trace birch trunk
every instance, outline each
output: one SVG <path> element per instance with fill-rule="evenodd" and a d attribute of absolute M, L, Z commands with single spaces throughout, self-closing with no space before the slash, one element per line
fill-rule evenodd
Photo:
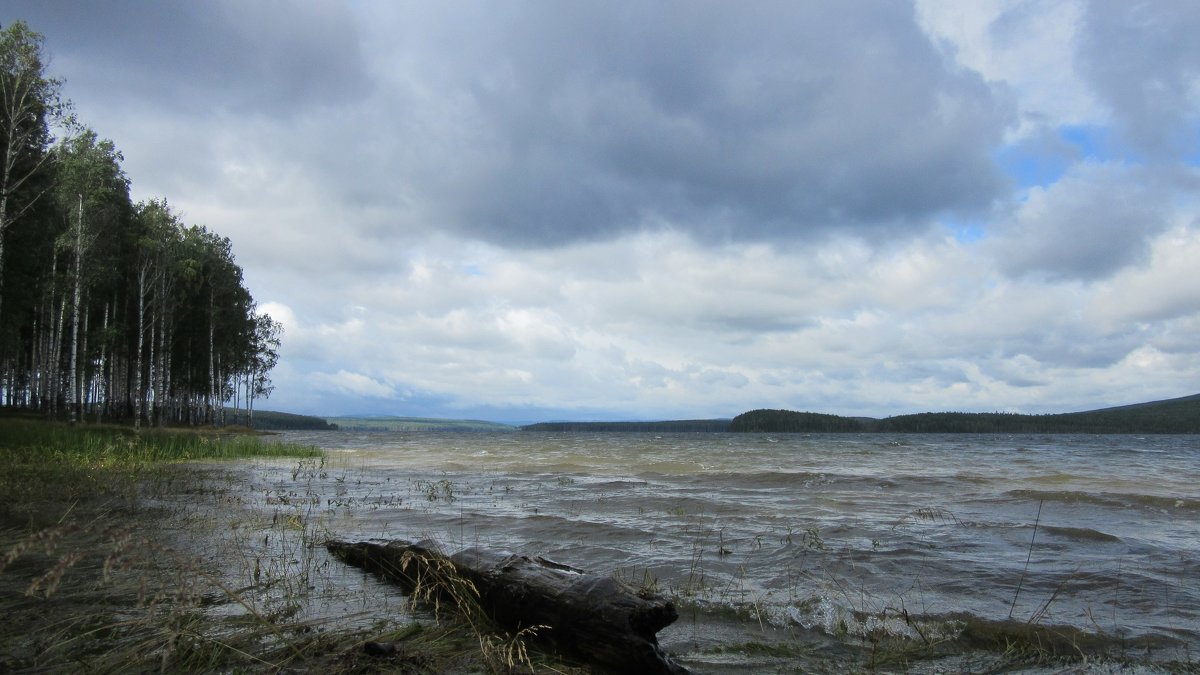
<path fill-rule="evenodd" d="M 209 323 L 208 349 L 209 363 L 209 390 L 206 402 L 206 412 L 207 422 L 211 423 L 215 423 L 213 407 L 213 400 L 215 396 L 214 388 L 216 383 L 214 351 L 215 337 L 214 302 L 213 290 L 210 286 Z"/>
<path fill-rule="evenodd" d="M 88 302 L 88 298 L 85 294 L 82 301 L 84 309 L 82 316 L 83 326 L 82 325 L 80 350 L 82 357 L 79 376 L 80 380 L 78 384 L 79 400 L 79 419 L 85 421 L 89 402 L 94 399 L 92 395 L 92 378 L 90 374 L 91 370 L 89 367 L 91 363 L 88 357 L 88 342 L 90 318 L 90 314 L 86 309 Z"/>
<path fill-rule="evenodd" d="M 153 315 L 150 320 L 150 336 L 148 347 L 150 352 L 147 360 L 147 364 L 149 369 L 147 380 L 147 423 L 151 426 L 157 426 L 158 424 L 155 414 L 157 406 L 158 393 L 155 389 L 156 383 L 156 356 L 155 349 L 156 325 Z"/>
<path fill-rule="evenodd" d="M 67 306 L 67 297 L 64 292 L 60 301 L 55 331 L 55 341 L 53 355 L 54 378 L 52 384 L 52 415 L 57 416 L 64 398 L 62 370 L 64 330 L 64 325 Z"/>
<path fill-rule="evenodd" d="M 134 427 L 136 431 L 140 431 L 143 408 L 142 379 L 144 340 L 145 322 L 146 284 L 149 271 L 149 264 L 143 263 L 138 272 L 138 332 L 134 392 Z"/>
<path fill-rule="evenodd" d="M 75 238 L 75 262 L 72 310 L 72 331 L 68 380 L 69 397 L 67 402 L 68 412 L 68 422 L 73 425 L 78 422 L 79 407 L 80 403 L 78 395 L 78 356 L 82 275 L 82 236 L 83 214 L 83 198 L 81 193 L 78 197 L 78 209 Z"/>
<path fill-rule="evenodd" d="M 106 303 L 104 307 L 104 316 L 102 326 L 102 332 L 103 338 L 101 342 L 99 360 L 97 366 L 97 373 L 95 385 L 96 392 L 95 397 L 96 404 L 95 408 L 96 416 L 96 423 L 99 424 L 111 393 L 107 391 L 107 384 L 108 380 L 106 372 L 107 361 L 108 331 L 110 306 Z"/>

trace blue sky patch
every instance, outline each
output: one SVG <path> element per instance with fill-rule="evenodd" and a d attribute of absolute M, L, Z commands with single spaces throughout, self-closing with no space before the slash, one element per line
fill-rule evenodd
<path fill-rule="evenodd" d="M 1097 125 L 1065 125 L 1058 128 L 1056 132 L 1047 132 L 1001 148 L 995 154 L 995 159 L 999 167 L 1012 178 L 1021 190 L 1037 186 L 1046 187 L 1056 182 L 1075 164 L 1081 162 L 1136 161 L 1136 157 L 1115 143 L 1109 128 Z"/>
<path fill-rule="evenodd" d="M 966 244 L 974 243 L 986 238 L 987 234 L 986 228 L 981 224 L 955 221 L 954 220 L 943 222 L 943 226 L 955 237 L 956 241 Z"/>
<path fill-rule="evenodd" d="M 1069 125 L 1060 127 L 1058 133 L 1059 138 L 1077 148 L 1082 159 L 1100 162 L 1107 161 L 1128 159 L 1128 153 L 1122 152 L 1118 149 L 1108 128 L 1096 125 Z"/>

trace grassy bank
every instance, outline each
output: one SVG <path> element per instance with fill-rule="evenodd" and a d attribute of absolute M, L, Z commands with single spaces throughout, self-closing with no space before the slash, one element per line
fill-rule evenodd
<path fill-rule="evenodd" d="M 9 417 L 0 419 L 0 528 L 32 528 L 60 521 L 68 515 L 73 505 L 103 500 L 110 509 L 135 507 L 142 480 L 162 473 L 169 463 L 201 459 L 222 460 L 256 457 L 318 457 L 322 453 L 315 447 L 269 442 L 258 436 L 221 430 L 169 430 L 153 429 L 135 432 L 132 428 L 112 425 L 74 425 Z"/>
<path fill-rule="evenodd" d="M 524 638 L 495 630 L 473 612 L 415 610 L 409 597 L 389 611 L 377 611 L 381 596 L 392 596 L 358 573 L 345 577 L 341 565 L 331 565 L 323 546 L 329 526 L 319 486 L 330 474 L 326 459 L 317 448 L 283 444 L 247 433 L 231 434 L 211 430 L 141 431 L 115 426 L 72 426 L 5 417 L 0 420 L 0 617 L 0 672 L 251 672 L 410 673 L 543 671 L 581 672 L 525 648 Z M 273 476 L 269 486 L 247 501 L 246 476 Z"/>
<path fill-rule="evenodd" d="M 192 557 L 166 548 L 159 535 L 164 513 L 143 503 L 178 487 L 178 461 L 256 457 L 314 457 L 320 454 L 316 448 L 269 443 L 254 435 L 196 431 L 135 430 L 117 426 L 69 425 L 12 417 L 0 419 L 0 612 L 7 619 L 0 630 L 0 671 L 114 672 L 157 669 L 184 670 L 217 665 L 209 656 L 198 657 L 194 642 L 184 636 L 204 633 L 202 605 L 220 603 L 220 586 L 212 572 Z"/>

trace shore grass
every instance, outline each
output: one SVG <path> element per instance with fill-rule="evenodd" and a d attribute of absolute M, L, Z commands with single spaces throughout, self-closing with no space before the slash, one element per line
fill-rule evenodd
<path fill-rule="evenodd" d="M 393 612 L 378 612 L 378 591 L 329 564 L 323 543 L 329 531 L 318 485 L 327 473 L 325 457 L 318 449 L 225 430 L 134 430 L 121 426 L 70 425 L 10 417 L 0 417 L 0 617 L 0 672 L 76 673 L 182 672 L 475 673 L 526 672 L 587 673 L 526 645 L 529 633 L 511 635 L 493 627 L 464 601 L 465 611 L 443 604 L 434 611 L 416 606 L 434 599 L 416 594 Z M 206 460 L 264 459 L 276 476 L 287 476 L 286 500 L 266 498 L 258 505 L 246 502 L 239 476 L 246 464 L 212 464 Z"/>
<path fill-rule="evenodd" d="M 322 454 L 318 448 L 294 444 L 265 442 L 262 437 L 241 431 L 216 428 L 182 429 L 146 429 L 139 432 L 127 426 L 107 425 L 75 425 L 16 418 L 0 418 L 0 461 L 52 463 L 85 466 L 133 465 L 146 462 L 182 461 L 200 459 L 229 459 L 253 457 L 313 457 Z"/>

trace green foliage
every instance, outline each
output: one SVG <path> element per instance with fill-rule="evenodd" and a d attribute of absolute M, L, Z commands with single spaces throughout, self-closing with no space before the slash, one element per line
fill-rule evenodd
<path fill-rule="evenodd" d="M 1008 413 L 966 413 L 956 412 L 924 413 L 890 417 L 883 419 L 851 418 L 813 413 L 782 410 L 754 410 L 735 417 L 729 431 L 777 433 L 801 432 L 824 433 L 849 432 L 938 433 L 1070 433 L 1093 434 L 1149 433 L 1160 434 L 1200 434 L 1200 394 L 1187 397 L 1091 411 L 1050 415 L 1027 415 Z"/>
<path fill-rule="evenodd" d="M 226 420 L 222 405 L 244 384 L 248 404 L 272 392 L 268 373 L 277 360 L 282 326 L 257 310 L 234 257 L 231 241 L 201 226 L 186 225 L 162 198 L 132 204 L 129 180 L 122 168 L 123 156 L 114 143 L 77 122 L 59 92 L 61 83 L 46 74 L 43 37 L 18 20 L 0 31 L 0 221 L 0 372 L 5 375 L 0 406 L 38 411 L 51 418 L 147 422 L 159 426 L 171 423 L 220 424 Z M 50 131 L 54 124 L 69 133 L 56 143 Z"/>
<path fill-rule="evenodd" d="M 60 98 L 60 81 L 48 77 L 45 71 L 47 60 L 43 50 L 44 37 L 19 20 L 0 30 L 0 330 L 0 348 L 17 337 L 16 327 L 3 312 L 5 294 L 28 270 L 17 270 L 15 274 L 5 268 L 7 260 L 20 258 L 12 254 L 13 244 L 22 237 L 15 236 L 16 225 L 25 224 L 38 214 L 45 201 L 40 198 L 53 186 L 47 177 L 50 161 L 49 147 L 52 142 L 51 124 L 56 121 L 70 122 L 69 105 Z"/>
<path fill-rule="evenodd" d="M 223 434 L 190 430 L 150 430 L 138 433 L 127 427 L 109 425 L 101 426 L 68 425 L 60 423 L 8 418 L 0 420 L 0 464 L 64 464 L 88 467 L 136 465 L 140 463 L 205 459 L 227 459 L 262 456 L 275 457 L 313 457 L 321 454 L 317 448 L 292 444 L 269 443 L 256 436 L 241 434 Z"/>
<path fill-rule="evenodd" d="M 770 432 L 774 433 L 793 432 L 851 432 L 864 431 L 863 426 L 858 420 L 832 415 L 807 412 L 796 412 L 784 410 L 770 410 L 760 409 L 741 414 L 734 418 L 729 425 L 729 432 Z"/>

